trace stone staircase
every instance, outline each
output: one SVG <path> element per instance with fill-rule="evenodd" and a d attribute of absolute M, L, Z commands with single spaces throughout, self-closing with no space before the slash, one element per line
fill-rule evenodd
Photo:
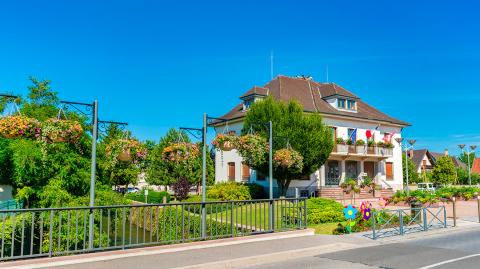
<path fill-rule="evenodd" d="M 317 191 L 317 196 L 321 197 L 338 200 L 342 200 L 342 193 L 344 198 L 349 198 L 351 194 L 344 194 L 342 188 L 338 187 L 324 187 Z M 355 198 L 358 199 L 368 199 L 375 198 L 373 192 L 369 192 L 369 191 L 365 189 L 361 189 L 360 193 L 355 194 Z M 387 198 L 393 196 L 394 192 L 392 189 L 383 189 L 381 190 L 380 191 L 380 196 L 378 194 L 377 197 L 381 197 Z M 378 192 L 379 190 L 375 191 Z"/>

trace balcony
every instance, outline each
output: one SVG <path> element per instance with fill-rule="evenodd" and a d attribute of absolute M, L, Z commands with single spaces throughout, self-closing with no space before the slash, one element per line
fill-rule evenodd
<path fill-rule="evenodd" d="M 336 156 L 359 156 L 374 157 L 387 158 L 393 156 L 393 149 L 384 147 L 374 146 L 360 146 L 341 144 L 335 144 L 331 155 Z"/>

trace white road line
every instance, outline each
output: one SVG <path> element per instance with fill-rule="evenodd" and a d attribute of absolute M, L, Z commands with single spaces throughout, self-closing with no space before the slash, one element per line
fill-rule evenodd
<path fill-rule="evenodd" d="M 480 252 L 479 254 L 474 254 L 458 258 L 454 259 L 447 260 L 445 261 L 430 265 L 419 268 L 420 269 L 428 269 L 433 268 L 450 263 L 451 263 L 462 260 L 468 259 L 474 257 L 480 256 Z"/>

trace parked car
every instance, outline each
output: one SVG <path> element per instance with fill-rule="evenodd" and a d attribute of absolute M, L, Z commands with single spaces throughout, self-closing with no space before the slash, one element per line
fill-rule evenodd
<path fill-rule="evenodd" d="M 117 192 L 122 193 L 138 193 L 140 191 L 139 188 L 135 187 L 128 187 L 126 191 L 125 188 L 126 187 L 118 187 L 116 190 Z"/>
<path fill-rule="evenodd" d="M 434 183 L 429 183 L 423 182 L 425 183 L 418 183 L 417 185 L 417 189 L 419 190 L 431 192 L 435 192 L 435 188 L 433 184 Z"/>

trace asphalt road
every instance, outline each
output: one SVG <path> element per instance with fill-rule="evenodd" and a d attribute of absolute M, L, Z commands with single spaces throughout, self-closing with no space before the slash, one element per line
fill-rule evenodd
<path fill-rule="evenodd" d="M 243 268 L 273 269 L 290 268 L 320 268 L 324 269 L 335 268 L 356 268 L 360 269 L 367 268 L 379 268 L 412 269 L 416 268 L 429 269 L 433 268 L 438 269 L 456 268 L 460 269 L 476 269 L 480 268 L 480 229 L 468 231 L 451 233 L 446 233 L 442 235 L 424 237 L 419 239 L 411 240 L 400 243 L 387 244 L 330 253 L 314 256 L 298 258 L 293 257 L 287 261 L 277 262 L 249 267 Z"/>

